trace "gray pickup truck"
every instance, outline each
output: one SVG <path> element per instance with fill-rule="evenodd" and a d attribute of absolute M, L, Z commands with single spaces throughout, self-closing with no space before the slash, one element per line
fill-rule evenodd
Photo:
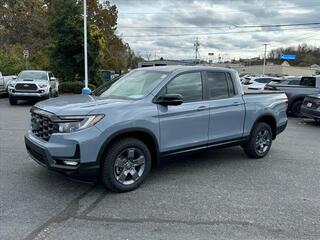
<path fill-rule="evenodd" d="M 304 99 L 307 95 L 311 95 L 320 93 L 320 76 L 315 76 L 311 77 L 302 77 L 299 85 L 289 85 L 291 84 L 285 85 L 280 84 L 278 85 L 266 85 L 265 90 L 279 90 L 285 92 L 288 98 L 288 111 L 292 113 L 295 116 L 301 116 L 301 107 L 303 103 Z"/>
<path fill-rule="evenodd" d="M 108 189 L 118 192 L 130 191 L 138 187 L 146 178 L 152 165 L 157 166 L 161 158 L 165 156 L 199 150 L 241 145 L 248 156 L 254 158 L 263 158 L 268 152 L 275 137 L 286 128 L 287 122 L 286 108 L 287 98 L 284 93 L 274 92 L 252 92 L 244 93 L 237 73 L 231 69 L 197 66 L 167 66 L 136 69 L 123 76 L 98 97 L 89 95 L 65 96 L 40 102 L 31 109 L 31 126 L 25 136 L 26 148 L 35 161 L 49 169 L 75 176 L 99 176 Z"/>

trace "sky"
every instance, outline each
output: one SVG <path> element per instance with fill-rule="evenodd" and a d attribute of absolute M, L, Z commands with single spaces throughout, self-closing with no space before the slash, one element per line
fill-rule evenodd
<path fill-rule="evenodd" d="M 122 37 L 124 41 L 128 43 L 135 52 L 145 58 L 151 60 L 162 57 L 166 59 L 191 59 L 195 57 L 194 43 L 197 37 L 200 44 L 199 52 L 201 59 L 208 60 L 208 53 L 214 53 L 213 61 L 217 61 L 219 54 L 225 60 L 244 58 L 263 57 L 264 51 L 264 43 L 268 44 L 267 52 L 275 48 L 293 46 L 303 43 L 317 46 L 320 39 L 320 25 L 303 26 L 261 27 L 266 25 L 287 24 L 315 23 L 319 22 L 320 0 L 203 0 L 199 1 L 191 0 L 111 0 L 110 2 L 118 6 L 118 23 L 117 34 Z"/>

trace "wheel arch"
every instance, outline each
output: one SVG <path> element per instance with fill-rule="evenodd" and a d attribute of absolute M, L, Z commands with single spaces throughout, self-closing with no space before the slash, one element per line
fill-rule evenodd
<path fill-rule="evenodd" d="M 263 114 L 258 117 L 252 126 L 252 130 L 251 128 L 250 134 L 250 136 L 253 130 L 256 125 L 257 124 L 261 122 L 267 123 L 271 128 L 272 132 L 272 139 L 274 140 L 276 138 L 277 134 L 277 123 L 276 119 L 274 115 L 270 113 L 265 113 L 267 114 Z"/>
<path fill-rule="evenodd" d="M 103 157 L 108 149 L 109 146 L 115 141 L 122 138 L 132 137 L 136 138 L 140 140 L 146 144 L 150 150 L 152 158 L 152 166 L 154 167 L 158 167 L 160 163 L 159 152 L 159 147 L 158 142 L 156 137 L 150 130 L 143 128 L 127 128 L 129 129 L 124 129 L 117 132 L 113 134 L 108 138 L 105 141 L 99 151 L 97 159 L 97 163 L 98 163 L 100 167 L 102 162 Z"/>

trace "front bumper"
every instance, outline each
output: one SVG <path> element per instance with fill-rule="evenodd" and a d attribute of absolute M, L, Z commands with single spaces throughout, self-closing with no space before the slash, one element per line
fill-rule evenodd
<path fill-rule="evenodd" d="M 37 137 L 29 130 L 25 137 L 25 142 L 26 148 L 30 156 L 39 164 L 50 170 L 65 174 L 69 176 L 81 179 L 96 179 L 99 174 L 99 167 L 100 165 L 97 159 L 99 149 L 99 145 L 95 142 L 101 132 L 93 126 L 87 135 L 88 130 L 79 131 L 79 132 L 64 136 L 64 135 L 56 136 L 52 135 L 50 140 L 47 142 Z M 74 162 L 78 164 L 74 166 L 65 164 L 65 161 Z"/>
<path fill-rule="evenodd" d="M 277 127 L 277 135 L 278 135 L 284 131 L 286 129 L 288 121 L 287 121 L 282 125 Z"/>
<path fill-rule="evenodd" d="M 10 97 L 13 98 L 24 99 L 41 98 L 47 98 L 49 95 L 49 93 L 45 92 L 41 93 L 31 92 L 24 92 L 14 91 L 10 90 L 9 93 Z"/>
<path fill-rule="evenodd" d="M 320 119 L 320 111 L 316 109 L 310 109 L 303 106 L 301 106 L 301 114 L 306 117 L 316 119 Z"/>

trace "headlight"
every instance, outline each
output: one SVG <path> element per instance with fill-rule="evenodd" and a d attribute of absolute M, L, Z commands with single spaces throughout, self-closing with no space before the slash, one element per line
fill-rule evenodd
<path fill-rule="evenodd" d="M 61 121 L 57 122 L 59 128 L 59 132 L 62 133 L 68 133 L 78 131 L 92 126 L 99 122 L 104 116 L 105 115 L 93 115 L 91 116 L 80 116 L 64 117 L 60 117 Z"/>
<path fill-rule="evenodd" d="M 41 88 L 45 88 L 49 85 L 45 84 L 39 84 L 39 87 Z"/>
<path fill-rule="evenodd" d="M 16 82 L 9 82 L 8 86 L 13 87 L 15 87 Z"/>

